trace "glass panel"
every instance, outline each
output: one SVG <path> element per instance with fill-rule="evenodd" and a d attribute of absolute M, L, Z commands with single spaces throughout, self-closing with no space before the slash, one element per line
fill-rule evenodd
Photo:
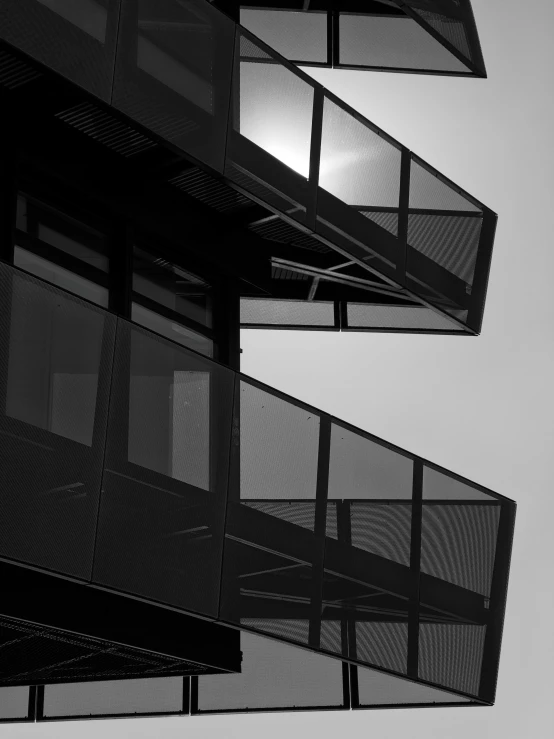
<path fill-rule="evenodd" d="M 44 713 L 46 717 L 110 715 L 124 715 L 172 712 L 181 712 L 183 707 L 183 677 L 168 677 L 166 678 L 140 679 L 47 685 L 45 689 L 44 706 Z"/>
<path fill-rule="evenodd" d="M 241 25 L 257 36 L 276 51 L 287 59 L 299 62 L 314 62 L 327 63 L 327 13 L 307 13 L 276 10 L 262 10 L 246 8 L 241 8 L 240 15 L 240 21 Z"/>
<path fill-rule="evenodd" d="M 201 354 L 209 357 L 213 357 L 213 341 L 210 339 L 176 322 L 150 310 L 137 303 L 133 303 L 131 317 L 133 322 L 137 323 L 175 342 L 191 349 Z"/>
<path fill-rule="evenodd" d="M 319 431 L 320 418 L 312 412 L 284 400 L 241 380 L 240 387 L 240 429 L 241 499 L 306 499 L 315 498 L 317 474 Z"/>
<path fill-rule="evenodd" d="M 469 69 L 446 49 L 414 20 L 407 15 L 398 15 L 393 17 L 369 15 L 358 15 L 341 13 L 339 29 L 340 37 L 340 63 L 346 65 L 356 65 L 376 67 L 430 70 L 464 73 L 469 73 Z"/>
<path fill-rule="evenodd" d="M 464 698 L 455 694 L 435 689 L 431 687 L 373 670 L 357 667 L 359 699 L 360 707 L 382 705 L 421 704 L 446 703 L 452 702 L 459 703 L 469 702 L 469 698 Z"/>
<path fill-rule="evenodd" d="M 203 279 L 141 249 L 134 247 L 133 290 L 138 293 L 178 313 L 206 326 L 212 326 L 211 297 L 211 288 Z"/>
<path fill-rule="evenodd" d="M 332 423 L 329 481 L 329 499 L 411 499 L 412 493 L 413 465 L 412 460 L 353 432 Z"/>
<path fill-rule="evenodd" d="M 235 130 L 304 177 L 308 178 L 309 168 L 313 99 L 313 87 L 285 67 L 273 61 L 266 52 L 261 50 L 245 36 L 241 36 L 240 60 L 240 117 L 234 121 Z"/>
<path fill-rule="evenodd" d="M 4 687 L 0 688 L 0 720 L 6 719 L 26 718 L 28 714 L 29 688 L 25 686 L 19 687 Z"/>
<path fill-rule="evenodd" d="M 401 152 L 373 130 L 356 119 L 348 112 L 326 98 L 324 102 L 319 184 L 323 188 L 347 204 L 359 206 L 398 207 L 399 199 Z"/>
<path fill-rule="evenodd" d="M 20 247 L 16 246 L 14 250 L 14 265 L 48 282 L 105 308 L 108 308 L 109 294 L 106 288 L 80 276 L 56 264 Z"/>
<path fill-rule="evenodd" d="M 86 303 L 15 270 L 3 266 L 0 270 L 2 304 L 0 334 L 6 361 L 0 369 L 1 388 L 5 398 L 5 414 L 0 419 L 0 433 L 4 440 L 0 447 L 0 466 L 3 472 L 3 484 L 0 493 L 0 540 L 3 554 L 81 577 L 90 577 L 105 436 L 109 385 L 116 319 Z"/>
<path fill-rule="evenodd" d="M 343 707 L 342 666 L 340 661 L 245 632 L 241 633 L 241 647 L 243 654 L 242 670 L 240 674 L 204 676 L 198 678 L 198 711 L 214 711 L 276 709 L 290 710 L 305 707 Z"/>
<path fill-rule="evenodd" d="M 164 139 L 222 172 L 226 137 L 235 31 L 235 23 L 202 0 L 163 0 L 122 0 L 118 53 L 113 94 L 113 105 Z"/>

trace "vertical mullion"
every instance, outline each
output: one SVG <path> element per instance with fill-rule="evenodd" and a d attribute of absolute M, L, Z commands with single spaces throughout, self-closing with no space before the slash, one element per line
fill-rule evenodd
<path fill-rule="evenodd" d="M 193 715 L 198 713 L 199 682 L 199 676 L 192 676 L 190 679 L 190 714 Z"/>
<path fill-rule="evenodd" d="M 473 283 L 471 289 L 471 297 L 467 320 L 468 326 L 478 334 L 481 330 L 484 306 L 488 284 L 493 245 L 497 222 L 497 215 L 486 207 L 483 211 L 483 218 L 475 266 Z"/>
<path fill-rule="evenodd" d="M 183 682 L 182 705 L 182 714 L 190 714 L 191 703 L 190 696 L 190 688 L 191 678 L 186 676 L 182 678 Z"/>
<path fill-rule="evenodd" d="M 333 65 L 333 12 L 328 9 L 327 14 L 327 66 L 332 67 Z"/>
<path fill-rule="evenodd" d="M 419 599 L 422 519 L 423 464 L 420 459 L 415 459 L 413 469 L 412 508 L 410 558 L 410 568 L 411 590 L 408 608 L 408 640 L 407 673 L 409 677 L 418 678 L 419 646 Z"/>
<path fill-rule="evenodd" d="M 17 204 L 17 151 L 5 147 L 0 156 L 0 165 L 2 169 L 2 178 L 0 178 L 0 259 L 13 265 Z"/>
<path fill-rule="evenodd" d="M 401 157 L 399 201 L 398 232 L 398 250 L 396 268 L 397 278 L 400 283 L 405 285 L 406 279 L 407 253 L 408 242 L 409 208 L 411 152 L 402 146 Z"/>
<path fill-rule="evenodd" d="M 125 222 L 119 222 L 114 224 L 109 237 L 109 310 L 130 321 L 131 316 L 133 261 L 133 240 L 130 227 Z"/>
<path fill-rule="evenodd" d="M 330 10 L 331 22 L 331 34 L 332 38 L 331 51 L 331 61 L 332 67 L 338 67 L 340 64 L 340 50 L 339 17 L 339 12 L 335 10 Z"/>
<path fill-rule="evenodd" d="M 501 507 L 490 596 L 490 608 L 484 643 L 479 693 L 480 698 L 490 703 L 494 702 L 497 680 L 504 619 L 515 520 L 516 506 L 513 502 L 503 502 Z"/>
<path fill-rule="evenodd" d="M 312 231 L 316 230 L 317 199 L 319 176 L 321 150 L 323 115 L 324 97 L 323 88 L 318 85 L 314 86 L 314 94 L 312 116 L 309 175 L 308 189 L 309 189 L 306 218 L 306 224 Z"/>
<path fill-rule="evenodd" d="M 314 532 L 316 539 L 316 546 L 312 566 L 312 585 L 310 609 L 309 634 L 309 646 L 316 648 L 320 648 L 324 571 L 324 562 L 327 502 L 329 475 L 329 469 L 331 434 L 331 417 L 323 413 L 320 418 L 315 510 Z"/>

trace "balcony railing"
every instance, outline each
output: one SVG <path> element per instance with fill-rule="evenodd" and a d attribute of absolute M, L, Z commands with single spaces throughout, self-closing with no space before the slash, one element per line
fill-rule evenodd
<path fill-rule="evenodd" d="M 496 221 L 494 213 L 251 34 L 203 0 L 160 3 L 137 3 L 133 0 L 79 1 L 79 13 L 45 0 L 25 0 L 17 5 L 0 0 L 0 38 L 66 77 L 124 115 L 136 129 L 116 124 L 92 103 L 82 102 L 54 112 L 59 119 L 126 156 L 138 158 L 154 143 L 145 132 L 199 163 L 204 170 L 276 214 L 251 225 L 252 230 L 276 244 L 290 246 L 287 270 L 299 268 L 322 254 L 339 255 L 331 269 L 326 262 L 317 278 L 321 286 L 349 276 L 336 268 L 346 260 L 379 279 L 377 296 L 332 303 L 307 298 L 292 305 L 278 298 L 244 301 L 244 325 L 281 325 L 359 330 L 416 330 L 436 332 L 479 333 L 481 324 Z M 7 87 L 29 88 L 42 82 L 8 62 Z M 191 170 L 176 171 L 170 181 L 201 198 L 204 184 L 188 180 Z M 331 307 L 333 315 L 313 317 L 316 304 L 322 315 Z"/>
<path fill-rule="evenodd" d="M 240 22 L 289 60 L 299 65 L 345 69 L 410 72 L 485 77 L 485 69 L 476 28 L 469 0 L 417 0 L 361 3 L 356 0 L 344 0 L 339 5 L 329 0 L 322 0 L 302 5 L 274 0 L 265 7 L 258 0 L 241 0 Z M 225 11 L 226 2 L 214 3 Z"/>
<path fill-rule="evenodd" d="M 263 634 L 364 667 L 371 667 L 450 691 L 462 699 L 493 700 L 515 504 L 509 500 L 354 427 L 3 263 L 0 267 L 0 388 L 3 412 L 0 423 L 0 557 Z"/>

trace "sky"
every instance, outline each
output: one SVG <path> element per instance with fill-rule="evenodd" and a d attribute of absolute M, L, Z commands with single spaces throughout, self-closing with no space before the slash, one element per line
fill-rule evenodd
<path fill-rule="evenodd" d="M 82 737 L 127 738 L 160 737 L 267 739 L 315 735 L 319 737 L 356 736 L 465 739 L 549 737 L 554 726 L 552 662 L 554 658 L 554 578 L 553 491 L 554 393 L 554 302 L 551 297 L 554 263 L 551 227 L 554 198 L 554 97 L 552 93 L 554 5 L 550 0 L 472 0 L 488 73 L 488 80 L 346 71 L 306 70 L 344 100 L 499 214 L 483 329 L 480 337 L 269 331 L 244 331 L 241 338 L 243 371 L 287 393 L 518 501 L 518 509 L 496 705 L 490 708 L 444 708 L 269 714 L 2 725 L 0 739 Z"/>

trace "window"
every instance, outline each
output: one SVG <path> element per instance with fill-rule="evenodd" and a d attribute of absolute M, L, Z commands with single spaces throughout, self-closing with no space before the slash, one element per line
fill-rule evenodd
<path fill-rule="evenodd" d="M 104 234 L 63 213 L 60 212 L 20 192 L 18 197 L 16 225 L 17 233 L 14 254 L 14 265 L 40 278 L 105 308 L 108 308 L 108 281 L 109 261 L 107 240 Z"/>
<path fill-rule="evenodd" d="M 172 264 L 166 260 L 142 249 L 134 247 L 132 320 L 137 323 L 176 342 L 207 356 L 213 356 L 212 325 L 212 288 L 201 278 Z"/>

